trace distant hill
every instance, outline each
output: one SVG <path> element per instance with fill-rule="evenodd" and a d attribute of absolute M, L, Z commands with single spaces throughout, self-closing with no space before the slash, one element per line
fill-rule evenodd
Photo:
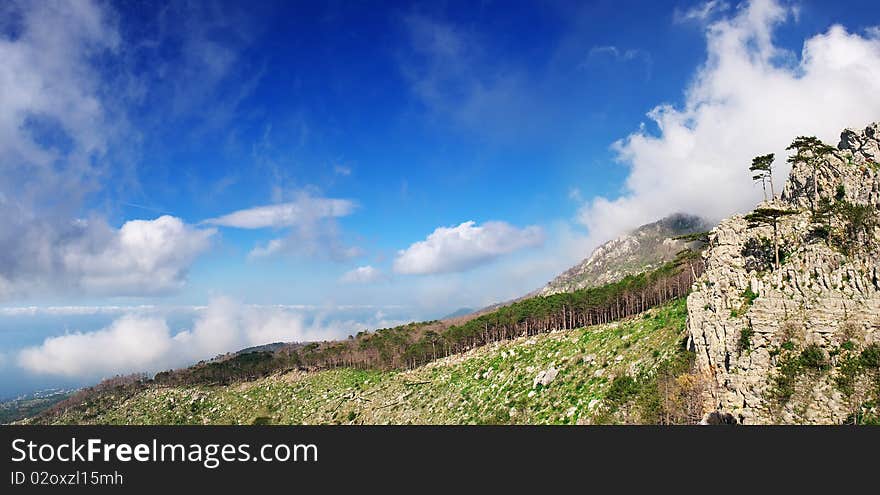
<path fill-rule="evenodd" d="M 469 315 L 475 312 L 476 310 L 472 308 L 461 308 L 441 318 L 441 320 L 451 319 L 452 318 L 456 318 Z"/>
<path fill-rule="evenodd" d="M 544 296 L 598 286 L 617 281 L 628 275 L 636 274 L 656 267 L 675 259 L 677 253 L 690 246 L 691 242 L 673 239 L 677 237 L 710 230 L 714 224 L 705 219 L 696 216 L 684 214 L 675 214 L 655 222 L 644 225 L 627 234 L 607 242 L 596 248 L 588 258 L 556 277 L 536 294 Z"/>
<path fill-rule="evenodd" d="M 49 389 L 22 396 L 6 401 L 0 402 L 0 424 L 6 424 L 31 416 L 35 415 L 70 396 L 73 391 L 58 389 Z"/>

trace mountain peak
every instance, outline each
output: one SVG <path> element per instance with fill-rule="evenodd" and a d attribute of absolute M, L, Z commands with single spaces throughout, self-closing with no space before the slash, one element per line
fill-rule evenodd
<path fill-rule="evenodd" d="M 676 237 L 708 230 L 714 227 L 712 223 L 698 216 L 681 213 L 676 213 L 651 223 L 643 225 L 622 236 L 604 243 L 595 249 L 588 258 L 561 274 L 545 286 L 539 293 L 544 296 L 598 286 L 619 280 L 629 275 L 644 271 L 674 259 L 677 254 L 691 243 L 685 240 L 677 240 Z"/>

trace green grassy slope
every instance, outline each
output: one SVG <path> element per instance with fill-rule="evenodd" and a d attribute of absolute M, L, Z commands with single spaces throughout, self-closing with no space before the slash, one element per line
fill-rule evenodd
<path fill-rule="evenodd" d="M 291 372 L 227 386 L 150 387 L 129 397 L 102 396 L 47 419 L 55 423 L 170 424 L 478 424 L 494 423 L 561 424 L 632 421 L 632 417 L 620 415 L 625 401 L 651 402 L 655 371 L 672 362 L 683 362 L 688 357 L 682 347 L 686 314 L 685 300 L 677 300 L 621 322 L 525 337 L 484 346 L 407 371 L 367 371 L 344 368 L 315 372 Z M 534 383 L 541 371 L 558 370 L 557 376 L 546 385 Z"/>

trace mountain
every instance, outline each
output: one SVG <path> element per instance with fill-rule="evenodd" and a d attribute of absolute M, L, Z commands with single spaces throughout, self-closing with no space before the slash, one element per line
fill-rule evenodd
<path fill-rule="evenodd" d="M 221 386 L 185 385 L 141 388 L 131 394 L 104 394 L 29 422 L 64 424 L 565 424 L 640 422 L 656 423 L 674 415 L 686 423 L 700 418 L 699 412 L 688 407 L 693 390 L 685 379 L 662 381 L 663 377 L 686 376 L 692 357 L 683 347 L 686 314 L 684 300 L 679 299 L 624 321 L 505 340 L 440 359 L 410 370 L 390 371 L 346 367 L 315 371 L 288 370 L 253 380 Z M 665 391 L 676 400 L 661 401 L 660 391 Z"/>
<path fill-rule="evenodd" d="M 694 285 L 687 302 L 690 345 L 696 353 L 696 370 L 710 381 L 704 403 L 706 410 L 744 424 L 792 423 L 823 424 L 878 422 L 880 413 L 880 212 L 880 123 L 861 130 L 844 130 L 837 148 L 799 152 L 780 198 L 760 204 L 751 214 L 731 216 L 712 230 L 704 257 L 706 270 Z"/>
<path fill-rule="evenodd" d="M 441 320 L 451 319 L 469 315 L 475 312 L 476 310 L 469 308 L 461 308 L 441 318 Z"/>
<path fill-rule="evenodd" d="M 628 275 L 636 274 L 656 267 L 675 259 L 676 255 L 684 249 L 692 247 L 693 243 L 686 240 L 676 240 L 675 237 L 707 231 L 715 225 L 710 222 L 697 216 L 682 214 L 675 214 L 655 222 L 644 225 L 622 236 L 607 242 L 596 248 L 589 257 L 555 278 L 537 293 L 544 296 L 586 288 L 599 286 L 619 280 Z"/>

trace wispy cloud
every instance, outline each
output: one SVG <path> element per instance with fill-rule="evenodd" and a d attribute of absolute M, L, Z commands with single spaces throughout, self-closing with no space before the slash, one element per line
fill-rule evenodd
<path fill-rule="evenodd" d="M 589 50 L 587 60 L 580 67 L 585 68 L 601 60 L 608 60 L 619 63 L 637 62 L 644 66 L 645 74 L 646 79 L 650 79 L 653 67 L 653 59 L 650 53 L 646 50 L 633 48 L 623 49 L 613 45 L 605 45 L 603 46 L 595 46 Z"/>
<path fill-rule="evenodd" d="M 410 38 L 412 53 L 403 59 L 401 69 L 410 86 L 412 92 L 431 114 L 447 119 L 461 128 L 472 132 L 487 133 L 497 138 L 509 138 L 540 126 L 540 106 L 535 104 L 537 90 L 528 73 L 516 64 L 491 56 L 481 39 L 472 32 L 446 21 L 417 14 L 405 16 L 403 23 Z M 513 118 L 525 114 L 531 115 L 530 119 Z"/>
<path fill-rule="evenodd" d="M 345 199 L 322 198 L 304 195 L 293 202 L 261 206 L 240 210 L 219 217 L 206 220 L 202 223 L 214 225 L 247 229 L 272 228 L 290 227 L 314 222 L 320 219 L 347 216 L 355 210 L 356 206 L 353 201 Z"/>
<path fill-rule="evenodd" d="M 285 228 L 289 230 L 286 236 L 272 239 L 263 244 L 254 247 L 249 254 L 250 259 L 264 258 L 284 254 L 301 254 L 327 257 L 333 260 L 342 261 L 360 256 L 363 252 L 359 247 L 346 245 L 334 219 L 352 214 L 357 209 L 357 205 L 353 200 L 318 197 L 306 191 L 297 191 L 293 201 L 239 210 L 219 217 L 205 220 L 204 224 L 247 229 L 276 228 Z"/>
<path fill-rule="evenodd" d="M 673 20 L 677 23 L 683 23 L 692 22 L 705 23 L 714 19 L 719 15 L 729 10 L 730 6 L 728 2 L 721 0 L 709 0 L 686 9 L 676 8 L 673 14 Z"/>

